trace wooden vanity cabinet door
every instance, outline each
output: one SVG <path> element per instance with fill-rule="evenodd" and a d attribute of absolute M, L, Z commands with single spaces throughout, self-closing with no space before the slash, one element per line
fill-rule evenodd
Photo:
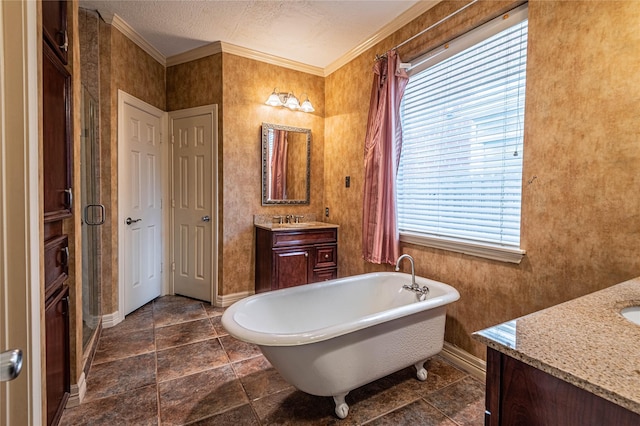
<path fill-rule="evenodd" d="M 42 81 L 43 85 L 43 174 L 44 222 L 48 222 L 66 218 L 72 216 L 71 171 L 70 104 L 71 76 L 47 44 L 43 43 Z"/>
<path fill-rule="evenodd" d="M 281 289 L 309 283 L 310 257 L 308 248 L 299 248 L 301 249 L 283 250 L 277 250 L 273 252 L 274 259 L 273 282 L 273 288 Z"/>
<path fill-rule="evenodd" d="M 68 51 L 69 45 L 68 41 L 67 20 L 67 2 L 63 0 L 42 0 L 42 27 L 44 40 L 50 45 L 52 49 L 65 65 L 68 63 Z"/>
<path fill-rule="evenodd" d="M 69 298 L 68 288 L 65 284 L 60 292 L 47 302 L 45 308 L 46 363 L 46 377 L 47 425 L 58 424 L 70 393 L 70 367 L 69 334 Z"/>

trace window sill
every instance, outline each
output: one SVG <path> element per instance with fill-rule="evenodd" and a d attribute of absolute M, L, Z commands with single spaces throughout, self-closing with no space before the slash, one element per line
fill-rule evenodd
<path fill-rule="evenodd" d="M 402 232 L 400 235 L 400 241 L 403 242 L 456 252 L 478 257 L 504 262 L 519 264 L 527 251 L 519 249 L 487 244 L 483 244 L 443 237 L 428 236 L 419 234 Z"/>

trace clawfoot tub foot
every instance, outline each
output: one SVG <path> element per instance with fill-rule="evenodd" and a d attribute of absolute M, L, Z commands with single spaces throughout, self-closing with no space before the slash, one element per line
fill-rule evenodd
<path fill-rule="evenodd" d="M 349 410 L 349 406 L 348 406 L 345 401 L 346 394 L 347 393 L 339 395 L 333 396 L 334 401 L 336 406 L 335 407 L 335 412 L 337 416 L 341 419 L 343 419 L 347 417 Z"/>
<path fill-rule="evenodd" d="M 417 371 L 417 376 L 418 380 L 423 381 L 427 380 L 427 375 L 428 375 L 427 371 L 424 367 L 424 363 L 427 361 L 420 361 L 414 365 Z"/>

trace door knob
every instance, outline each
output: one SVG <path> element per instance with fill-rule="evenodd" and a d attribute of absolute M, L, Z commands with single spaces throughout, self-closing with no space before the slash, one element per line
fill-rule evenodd
<path fill-rule="evenodd" d="M 142 219 L 132 219 L 129 217 L 128 217 L 125 222 L 128 225 L 142 221 Z"/>
<path fill-rule="evenodd" d="M 18 349 L 7 351 L 0 354 L 0 382 L 5 382 L 13 380 L 17 378 L 21 371 L 22 365 L 22 351 Z"/>
<path fill-rule="evenodd" d="M 210 216 L 206 215 L 207 216 L 203 216 L 202 219 L 203 222 L 210 222 Z"/>

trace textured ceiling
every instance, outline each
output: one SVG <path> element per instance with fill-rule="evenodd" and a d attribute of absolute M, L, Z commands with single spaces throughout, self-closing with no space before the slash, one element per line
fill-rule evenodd
<path fill-rule="evenodd" d="M 266 0 L 256 1 L 186 0 L 182 1 L 168 0 L 155 1 L 147 0 L 80 0 L 80 7 L 117 15 L 167 58 L 216 41 L 220 41 L 309 65 L 324 68 L 367 40 L 382 28 L 419 1 L 413 0 L 354 0 L 340 1 L 318 0 Z"/>

